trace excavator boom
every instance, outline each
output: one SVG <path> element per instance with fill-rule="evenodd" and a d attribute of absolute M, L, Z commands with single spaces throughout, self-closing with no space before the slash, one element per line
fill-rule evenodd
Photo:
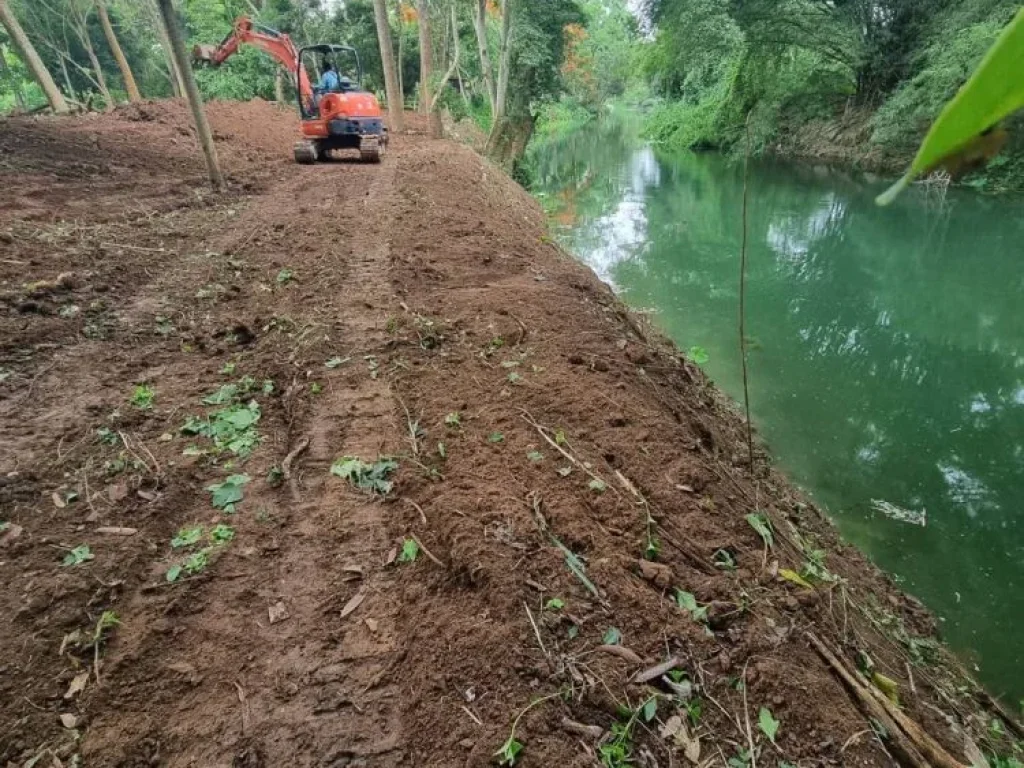
<path fill-rule="evenodd" d="M 242 44 L 249 44 L 259 48 L 275 58 L 288 72 L 297 77 L 296 84 L 300 93 L 304 100 L 313 100 L 313 90 L 306 69 L 300 65 L 298 51 L 288 35 L 268 27 L 253 22 L 250 18 L 243 16 L 235 20 L 232 30 L 218 46 L 198 45 L 193 48 L 193 59 L 218 67 L 239 50 Z"/>

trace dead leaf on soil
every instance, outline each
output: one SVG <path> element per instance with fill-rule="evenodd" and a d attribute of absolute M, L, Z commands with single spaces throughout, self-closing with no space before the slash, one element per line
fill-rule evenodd
<path fill-rule="evenodd" d="M 89 671 L 85 671 L 75 676 L 70 683 L 67 691 L 64 695 L 64 699 L 69 700 L 86 688 L 90 675 Z"/>
<path fill-rule="evenodd" d="M 73 729 L 77 727 L 79 720 L 77 716 L 71 713 L 62 713 L 59 717 L 61 724 L 68 729 Z"/>
<path fill-rule="evenodd" d="M 11 544 L 21 535 L 24 530 L 22 526 L 11 523 L 0 537 L 0 547 L 5 547 Z"/>
<path fill-rule="evenodd" d="M 348 601 L 341 611 L 340 617 L 345 618 L 355 611 L 365 599 L 365 592 L 360 591 Z"/>
<path fill-rule="evenodd" d="M 106 490 L 109 500 L 116 503 L 124 500 L 128 495 L 128 488 L 127 483 L 122 482 L 109 485 Z"/>
<path fill-rule="evenodd" d="M 51 498 L 54 505 L 56 507 L 59 509 L 64 509 L 67 505 L 66 501 L 56 491 L 51 494 Z"/>
<path fill-rule="evenodd" d="M 150 491 L 142 489 L 138 489 L 136 492 L 139 497 L 146 501 L 150 502 L 154 501 L 158 498 L 160 494 L 154 491 Z"/>
<path fill-rule="evenodd" d="M 564 717 L 561 721 L 561 725 L 563 729 L 569 732 L 582 737 L 591 739 L 596 741 L 603 736 L 604 731 L 600 726 L 583 724 Z"/>
<path fill-rule="evenodd" d="M 395 562 L 397 558 L 398 552 L 397 548 L 392 548 L 387 554 L 385 559 L 384 566 L 390 566 Z"/>
<path fill-rule="evenodd" d="M 272 625 L 288 619 L 290 615 L 283 601 L 279 601 L 268 608 L 268 619 L 270 624 Z"/>
<path fill-rule="evenodd" d="M 699 737 L 695 734 L 691 735 L 684 720 L 679 715 L 674 715 L 660 728 L 660 734 L 664 739 L 673 741 L 676 745 L 682 749 L 687 760 L 693 764 L 698 764 L 700 759 L 700 746 Z"/>

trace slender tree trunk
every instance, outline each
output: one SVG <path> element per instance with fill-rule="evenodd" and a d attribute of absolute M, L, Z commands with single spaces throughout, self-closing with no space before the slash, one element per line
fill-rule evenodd
<path fill-rule="evenodd" d="M 211 183 L 216 189 L 221 190 L 226 186 L 218 161 L 216 149 L 200 95 L 189 61 L 179 23 L 171 0 L 157 0 L 165 29 L 175 61 L 184 81 L 184 90 L 192 112 L 198 136 L 205 158 Z"/>
<path fill-rule="evenodd" d="M 121 73 L 130 102 L 136 102 L 141 101 L 141 96 L 131 69 L 125 57 L 109 18 L 104 0 L 94 0 L 100 22 L 107 42 Z"/>
<path fill-rule="evenodd" d="M 468 112 L 470 105 L 462 75 L 462 67 L 460 63 L 461 53 L 456 5 L 453 3 L 451 7 L 454 53 L 456 63 L 455 68 L 455 73 L 457 78 L 459 91 L 461 97 Z"/>
<path fill-rule="evenodd" d="M 66 60 L 64 56 L 59 56 L 60 65 L 62 77 L 68 97 L 77 102 L 79 101 L 79 98 L 71 80 L 67 66 Z"/>
<path fill-rule="evenodd" d="M 390 25 L 389 25 L 385 0 L 373 0 L 375 18 L 384 74 L 389 116 L 392 130 L 399 131 L 404 130 L 403 102 L 396 71 Z"/>
<path fill-rule="evenodd" d="M 496 110 L 496 96 L 493 72 L 488 49 L 486 22 L 486 0 L 476 0 L 476 7 L 474 17 L 474 24 L 477 40 L 480 65 L 491 112 L 493 117 Z"/>
<path fill-rule="evenodd" d="M 459 49 L 457 41 L 457 21 L 453 4 L 452 9 L 452 30 L 455 41 L 452 46 L 447 46 L 451 49 L 450 53 L 451 59 L 445 74 L 440 82 L 437 91 L 431 96 L 430 110 L 434 111 L 441 96 L 449 85 L 451 78 L 458 69 L 459 61 Z"/>
<path fill-rule="evenodd" d="M 502 0 L 501 4 L 502 14 L 502 25 L 499 61 L 498 80 L 496 86 L 496 91 L 494 117 L 494 125 L 497 125 L 506 113 L 507 105 L 508 86 L 510 73 L 511 53 L 510 39 L 511 35 L 512 0 Z"/>
<path fill-rule="evenodd" d="M 11 79 L 16 101 L 18 106 L 21 111 L 25 111 L 27 107 L 21 80 L 20 76 L 15 76 L 12 72 Z M 6 60 L 6 47 L 0 44 L 0 73 L 7 74 L 11 72 Z"/>
<path fill-rule="evenodd" d="M 420 54 L 419 95 L 420 109 L 424 114 L 429 115 L 431 102 L 430 83 L 432 75 L 432 45 L 430 28 L 429 7 L 427 0 L 416 0 L 419 34 Z"/>
<path fill-rule="evenodd" d="M 88 28 L 88 6 L 82 11 L 73 2 L 71 6 L 72 28 L 85 50 L 94 74 L 94 81 L 104 99 L 106 112 L 112 110 L 115 105 L 111 94 L 107 85 L 105 77 L 91 41 Z"/>
<path fill-rule="evenodd" d="M 165 55 L 168 71 L 168 76 L 174 96 L 181 98 L 185 96 L 185 88 L 182 75 L 177 65 L 172 51 L 172 47 L 163 22 L 160 11 L 156 4 L 157 0 L 148 0 L 148 5 L 154 16 L 154 22 L 157 28 L 160 43 Z"/>
<path fill-rule="evenodd" d="M 402 97 L 402 106 L 404 112 L 404 79 L 403 64 L 404 42 L 404 31 L 401 10 L 401 0 L 396 0 L 396 4 L 398 27 L 397 76 L 398 74 L 398 83 L 399 91 Z"/>
<path fill-rule="evenodd" d="M 32 75 L 43 91 L 51 107 L 55 113 L 67 113 L 69 109 L 66 101 L 11 10 L 8 5 L 6 0 L 0 0 L 0 21 L 7 31 L 19 56 L 26 65 Z"/>
<path fill-rule="evenodd" d="M 278 104 L 283 105 L 285 101 L 284 80 L 285 71 L 280 67 L 276 70 L 274 83 L 275 95 L 275 99 Z"/>

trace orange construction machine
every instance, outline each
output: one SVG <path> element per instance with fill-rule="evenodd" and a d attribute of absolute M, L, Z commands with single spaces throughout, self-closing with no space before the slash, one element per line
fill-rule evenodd
<path fill-rule="evenodd" d="M 330 150 L 357 149 L 364 161 L 379 162 L 385 152 L 388 136 L 379 102 L 372 93 L 362 90 L 363 69 L 357 51 L 350 46 L 331 44 L 314 45 L 297 49 L 287 34 L 259 24 L 246 17 L 240 17 L 235 22 L 232 31 L 218 46 L 198 45 L 193 50 L 193 58 L 198 62 L 219 66 L 237 51 L 242 44 L 254 45 L 276 58 L 293 77 L 297 89 L 302 138 L 295 143 L 294 158 L 298 163 L 313 163 L 328 156 Z M 308 74 L 310 70 L 318 74 L 318 83 L 313 85 Z"/>

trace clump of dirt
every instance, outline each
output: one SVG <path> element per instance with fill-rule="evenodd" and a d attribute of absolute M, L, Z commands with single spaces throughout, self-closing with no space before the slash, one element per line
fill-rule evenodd
<path fill-rule="evenodd" d="M 519 765 L 889 765 L 901 747 L 885 695 L 958 758 L 968 737 L 993 750 L 1005 747 L 986 726 L 994 706 L 934 639 L 930 616 L 850 548 L 759 452 L 753 471 L 747 464 L 741 422 L 699 369 L 619 303 L 594 275 L 549 243 L 539 208 L 520 188 L 466 147 L 412 133 L 397 137 L 381 166 L 342 161 L 302 168 L 289 162 L 294 117 L 264 103 L 212 105 L 209 111 L 234 188 L 223 196 L 206 193 L 182 104 L 164 101 L 96 117 L 9 121 L 0 137 L 5 204 L 17 190 L 35 190 L 0 213 L 0 577 L 4 578 L 0 710 L 0 760 L 11 764 L 166 765 L 485 766 L 504 755 Z"/>

